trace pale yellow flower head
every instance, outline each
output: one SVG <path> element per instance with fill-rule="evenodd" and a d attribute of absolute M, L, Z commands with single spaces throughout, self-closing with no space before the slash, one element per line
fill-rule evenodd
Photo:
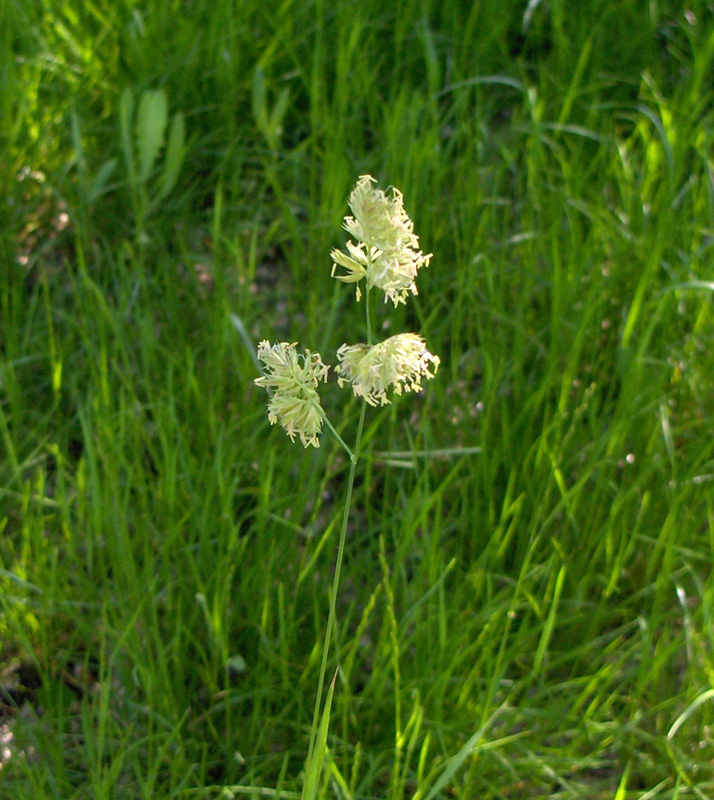
<path fill-rule="evenodd" d="M 434 377 L 440 363 L 440 359 L 428 351 L 422 337 L 416 334 L 405 333 L 395 335 L 373 346 L 362 344 L 351 345 L 343 344 L 337 351 L 339 364 L 335 369 L 340 387 L 347 383 L 351 384 L 354 394 L 373 406 L 384 405 L 391 402 L 387 396 L 387 390 L 391 387 L 398 396 L 405 391 L 420 391 L 422 378 L 430 379 Z M 433 373 L 429 368 L 433 364 Z"/>
<path fill-rule="evenodd" d="M 390 198 L 383 190 L 374 188 L 375 179 L 368 175 L 362 175 L 349 197 L 349 206 L 354 216 L 345 216 L 344 227 L 357 242 L 347 242 L 348 254 L 336 249 L 332 251 L 333 266 L 332 275 L 345 282 L 356 283 L 366 277 L 368 288 L 375 286 L 385 291 L 385 300 L 390 299 L 396 306 L 404 302 L 409 294 L 417 294 L 415 279 L 421 266 L 428 266 L 431 254 L 423 254 L 419 249 L 419 239 L 413 231 L 413 223 L 404 210 L 402 193 L 392 187 Z M 347 272 L 342 275 L 334 275 L 337 267 L 343 267 Z M 357 299 L 360 300 L 360 291 L 357 285 Z"/>
<path fill-rule="evenodd" d="M 303 446 L 320 447 L 318 437 L 321 432 L 324 416 L 317 389 L 320 380 L 326 381 L 329 368 L 323 363 L 319 354 L 306 350 L 304 355 L 296 353 L 296 343 L 283 342 L 272 345 L 265 339 L 258 344 L 258 358 L 266 366 L 264 375 L 254 380 L 255 384 L 268 389 L 272 394 L 268 407 L 268 417 L 271 424 L 280 423 L 293 442 L 298 434 Z"/>

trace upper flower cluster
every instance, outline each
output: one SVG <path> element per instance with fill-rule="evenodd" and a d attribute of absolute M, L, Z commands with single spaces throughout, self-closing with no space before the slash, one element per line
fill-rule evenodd
<path fill-rule="evenodd" d="M 347 242 L 348 253 L 336 249 L 332 250 L 333 276 L 347 283 L 357 283 L 366 277 L 368 288 L 376 286 L 385 292 L 385 300 L 390 299 L 396 306 L 404 302 L 409 294 L 417 295 L 415 280 L 419 267 L 428 266 L 431 255 L 418 250 L 419 240 L 413 229 L 413 223 L 405 211 L 402 193 L 392 187 L 390 198 L 382 190 L 374 188 L 375 179 L 368 175 L 362 175 L 349 197 L 349 206 L 354 216 L 345 216 L 344 227 L 357 242 Z M 346 270 L 346 274 L 338 275 L 334 274 L 339 266 Z M 357 285 L 357 300 L 362 295 Z"/>

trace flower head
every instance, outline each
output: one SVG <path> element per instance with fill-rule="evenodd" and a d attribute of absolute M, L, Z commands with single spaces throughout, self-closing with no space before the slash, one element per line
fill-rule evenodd
<path fill-rule="evenodd" d="M 317 389 L 320 380 L 326 381 L 329 368 L 323 363 L 319 354 L 306 350 L 304 355 L 299 355 L 296 350 L 296 343 L 283 342 L 272 345 L 266 340 L 258 344 L 258 358 L 265 366 L 265 374 L 253 381 L 257 385 L 262 386 L 272 392 L 268 408 L 268 417 L 271 424 L 280 423 L 293 442 L 298 434 L 302 445 L 318 447 L 324 416 Z"/>
<path fill-rule="evenodd" d="M 422 378 L 433 379 L 441 360 L 427 350 L 423 338 L 417 334 L 405 333 L 395 335 L 373 346 L 362 344 L 350 345 L 344 344 L 337 350 L 337 356 L 340 363 L 336 368 L 339 386 L 350 383 L 355 395 L 362 398 L 369 404 L 374 406 L 388 404 L 387 390 L 391 386 L 396 394 L 400 395 L 405 391 L 420 391 Z M 433 363 L 433 373 L 429 370 Z"/>
<path fill-rule="evenodd" d="M 419 267 L 428 266 L 431 254 L 424 255 L 418 248 L 419 240 L 413 230 L 413 223 L 404 210 L 402 193 L 392 187 L 390 198 L 383 191 L 372 186 L 377 181 L 369 175 L 362 175 L 349 197 L 349 206 L 354 216 L 345 216 L 344 227 L 357 242 L 347 242 L 348 254 L 336 249 L 332 251 L 333 266 L 332 275 L 345 282 L 358 283 L 362 278 L 366 278 L 368 288 L 375 286 L 385 291 L 385 300 L 390 299 L 395 306 L 404 302 L 408 294 L 417 294 L 415 280 Z M 347 272 L 342 275 L 335 275 L 336 267 L 343 267 Z M 361 297 L 357 286 L 357 300 Z"/>

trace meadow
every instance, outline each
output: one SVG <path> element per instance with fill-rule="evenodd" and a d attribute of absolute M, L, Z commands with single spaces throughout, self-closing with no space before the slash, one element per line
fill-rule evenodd
<path fill-rule="evenodd" d="M 714 269 L 714 4 L 708 0 L 406 0 L 393 4 L 371 0 L 0 0 L 0 539 L 0 800 L 299 799 L 302 791 L 349 460 L 329 435 L 319 448 L 303 448 L 267 422 L 265 390 L 253 384 L 259 340 L 298 342 L 332 360 L 339 345 L 363 336 L 363 310 L 331 275 L 330 248 L 344 246 L 348 194 L 366 172 L 400 191 L 431 265 L 418 275 L 419 294 L 399 309 L 374 303 L 374 325 L 379 332 L 419 331 L 442 363 L 422 392 L 367 411 L 346 542 L 328 675 L 337 672 L 319 797 L 343 800 L 667 800 L 714 797 Z M 361 407 L 332 380 L 321 394 L 341 434 L 352 436 Z"/>

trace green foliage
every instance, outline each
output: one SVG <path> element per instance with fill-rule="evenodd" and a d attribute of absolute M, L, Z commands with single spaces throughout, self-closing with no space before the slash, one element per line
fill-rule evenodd
<path fill-rule="evenodd" d="M 708 0 L 497 2 L 307 2 L 6 0 L 0 4 L 0 178 L 4 194 L 0 233 L 0 726 L 3 799 L 300 797 L 348 462 L 338 446 L 303 453 L 268 425 L 249 340 L 301 340 L 327 356 L 359 330 L 363 311 L 328 275 L 349 188 L 363 172 L 399 187 L 432 266 L 419 275 L 420 298 L 396 312 L 391 331 L 420 330 L 443 363 L 424 396 L 367 413 L 333 639 L 339 660 L 318 796 L 348 798 L 707 798 L 714 792 L 714 625 L 712 218 L 714 9 Z M 322 399 L 332 418 L 351 430 L 360 409 L 328 389 Z"/>
<path fill-rule="evenodd" d="M 144 226 L 148 215 L 159 207 L 166 199 L 176 184 L 185 152 L 185 130 L 183 114 L 176 114 L 171 121 L 163 166 L 157 187 L 149 187 L 149 181 L 153 178 L 160 152 L 163 148 L 168 122 L 167 100 L 164 90 L 147 91 L 142 94 L 137 108 L 132 90 L 128 87 L 122 94 L 119 107 L 119 124 L 121 145 L 137 231 L 140 239 L 144 233 Z M 93 189 L 99 182 L 99 192 L 113 169 L 116 161 L 108 161 L 101 167 L 95 179 Z M 90 203 L 96 198 L 98 193 L 96 188 L 87 198 Z"/>

